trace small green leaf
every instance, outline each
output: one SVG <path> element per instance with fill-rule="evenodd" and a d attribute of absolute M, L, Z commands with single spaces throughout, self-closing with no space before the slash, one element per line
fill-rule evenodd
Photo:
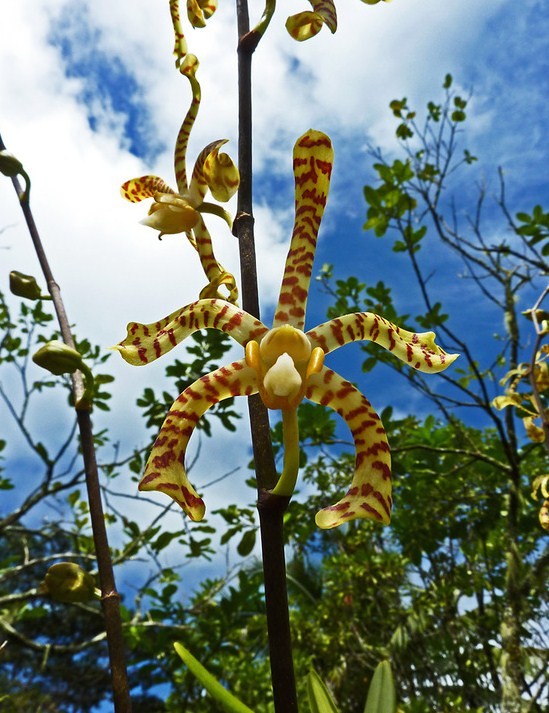
<path fill-rule="evenodd" d="M 174 645 L 175 650 L 185 664 L 206 690 L 220 705 L 223 710 L 229 713 L 252 713 L 254 712 L 232 694 L 214 678 L 190 652 L 180 643 L 177 642 Z"/>
<path fill-rule="evenodd" d="M 307 686 L 309 702 L 311 713 L 338 713 L 338 709 L 333 700 L 327 688 L 317 673 L 312 669 L 307 676 Z"/>
<path fill-rule="evenodd" d="M 396 707 L 396 697 L 394 684 L 390 662 L 386 660 L 379 663 L 374 672 L 369 688 L 364 713 L 395 713 Z"/>
<path fill-rule="evenodd" d="M 256 539 L 256 534 L 255 530 L 247 530 L 243 535 L 237 547 L 237 551 L 240 556 L 244 557 L 250 554 L 253 549 L 255 545 Z"/>

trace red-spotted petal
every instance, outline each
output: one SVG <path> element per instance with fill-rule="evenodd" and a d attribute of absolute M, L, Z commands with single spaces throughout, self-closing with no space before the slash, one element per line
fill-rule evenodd
<path fill-rule="evenodd" d="M 362 340 L 375 342 L 391 352 L 403 362 L 420 371 L 433 373 L 444 371 L 459 355 L 447 353 L 435 344 L 435 332 L 414 333 L 400 328 L 378 315 L 367 312 L 361 312 L 346 315 L 321 324 L 306 333 L 312 345 L 321 347 L 326 354 L 348 343 Z"/>
<path fill-rule="evenodd" d="M 175 191 L 169 186 L 160 177 L 152 175 L 147 175 L 138 178 L 132 179 L 124 183 L 121 187 L 121 193 L 124 198 L 131 202 L 139 202 L 145 199 L 153 197 L 158 193 L 167 194 L 175 194 Z"/>
<path fill-rule="evenodd" d="M 241 395 L 251 395 L 257 391 L 255 372 L 245 365 L 244 360 L 240 360 L 202 377 L 185 390 L 174 403 L 167 415 L 152 450 L 142 479 L 139 485 L 140 491 L 160 491 L 170 496 L 179 504 L 192 520 L 201 520 L 204 516 L 205 504 L 188 480 L 184 465 L 187 446 L 190 438 L 201 416 L 213 405 L 224 399 Z"/>
<path fill-rule="evenodd" d="M 333 160 L 333 150 L 329 137 L 322 133 L 311 129 L 298 139 L 294 148 L 295 204 L 295 222 L 289 251 L 287 256 L 281 289 L 273 327 L 289 324 L 299 329 L 303 329 L 309 287 L 318 233 L 328 194 Z"/>
<path fill-rule="evenodd" d="M 195 55 L 187 54 L 180 66 L 180 70 L 187 78 L 191 86 L 192 98 L 189 108 L 179 131 L 176 141 L 174 155 L 174 167 L 179 194 L 186 194 L 188 191 L 188 182 L 186 168 L 186 156 L 189 138 L 191 130 L 197 117 L 201 99 L 201 88 L 196 76 L 199 65 L 198 60 Z"/>
<path fill-rule="evenodd" d="M 201 216 L 198 222 L 194 229 L 194 235 L 197 249 L 203 269 L 210 283 L 200 293 L 201 298 L 223 298 L 218 291 L 219 287 L 223 285 L 227 291 L 226 300 L 234 304 L 238 301 L 238 291 L 234 276 L 226 270 L 215 258 L 211 237 Z"/>
<path fill-rule="evenodd" d="M 193 27 L 198 28 L 204 27 L 208 18 L 214 13 L 217 8 L 217 0 L 187 0 L 187 15 L 190 22 Z"/>
<path fill-rule="evenodd" d="M 223 300 L 215 299 L 204 299 L 195 302 L 174 312 L 158 322 L 149 324 L 133 322 L 128 324 L 126 338 L 115 347 L 127 362 L 136 366 L 146 364 L 158 358 L 169 351 L 189 335 L 201 329 L 210 328 L 217 329 L 231 335 L 236 341 L 244 346 L 248 341 L 259 338 L 268 331 L 264 324 L 246 312 Z"/>
<path fill-rule="evenodd" d="M 187 53 L 187 44 L 184 36 L 179 9 L 179 0 L 170 0 L 170 10 L 175 39 L 174 51 L 173 52 L 176 57 L 176 67 L 179 67 Z"/>
<path fill-rule="evenodd" d="M 337 20 L 336 9 L 333 0 L 309 0 L 314 11 L 305 11 L 289 17 L 286 23 L 286 28 L 291 36 L 298 41 L 303 41 L 312 37 L 318 33 L 324 23 L 333 34 L 337 28 Z"/>
<path fill-rule="evenodd" d="M 380 419 L 367 399 L 350 383 L 325 366 L 319 374 L 312 375 L 309 379 L 306 397 L 315 402 L 332 408 L 345 419 L 353 435 L 356 450 L 355 471 L 350 488 L 344 497 L 334 505 L 322 509 L 316 516 L 316 522 L 319 527 L 326 529 L 337 526 L 356 518 L 370 518 L 386 524 L 390 521 L 392 503 L 391 494 L 391 469 L 390 452 L 386 434 Z"/>

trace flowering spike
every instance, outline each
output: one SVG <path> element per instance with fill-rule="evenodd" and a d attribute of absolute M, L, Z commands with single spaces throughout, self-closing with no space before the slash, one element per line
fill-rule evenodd
<path fill-rule="evenodd" d="M 248 341 L 259 338 L 268 331 L 267 327 L 246 312 L 223 300 L 215 299 L 202 299 L 174 312 L 158 322 L 149 324 L 129 323 L 127 329 L 127 337 L 115 347 L 127 363 L 137 366 L 149 363 L 166 353 L 188 336 L 201 329 L 214 328 L 229 334 L 240 344 L 245 345 Z"/>
<path fill-rule="evenodd" d="M 143 491 L 161 491 L 173 498 L 194 521 L 201 520 L 206 512 L 204 503 L 188 480 L 184 465 L 187 445 L 199 419 L 213 404 L 230 397 L 242 395 L 251 395 L 257 391 L 255 372 L 246 366 L 243 359 L 221 368 L 199 379 L 179 396 L 168 413 L 151 452 L 139 489 Z"/>
<path fill-rule="evenodd" d="M 333 162 L 333 151 L 330 139 L 324 133 L 310 129 L 298 140 L 294 148 L 295 204 L 295 222 L 273 326 L 290 324 L 302 330 L 304 324 L 305 312 L 318 232 L 327 199 Z"/>
<path fill-rule="evenodd" d="M 336 9 L 333 0 L 309 0 L 314 11 L 305 11 L 289 17 L 286 23 L 286 28 L 291 36 L 298 41 L 304 41 L 318 34 L 324 23 L 333 34 L 337 28 L 337 18 Z"/>
<path fill-rule="evenodd" d="M 324 323 L 306 333 L 312 344 L 322 348 L 326 354 L 350 342 L 365 340 L 374 342 L 390 351 L 403 362 L 420 371 L 435 373 L 445 369 L 459 356 L 448 354 L 435 344 L 435 336 L 434 332 L 414 333 L 400 328 L 378 315 L 366 311 L 343 316 Z"/>
<path fill-rule="evenodd" d="M 356 450 L 355 471 L 350 490 L 337 504 L 322 509 L 316 516 L 316 524 L 323 529 L 331 528 L 356 518 L 370 518 L 386 524 L 390 521 L 391 505 L 391 465 L 388 441 L 381 421 L 369 402 L 353 385 L 325 366 L 320 373 L 310 378 L 306 396 L 316 403 L 332 408 L 345 419 L 353 435 Z"/>

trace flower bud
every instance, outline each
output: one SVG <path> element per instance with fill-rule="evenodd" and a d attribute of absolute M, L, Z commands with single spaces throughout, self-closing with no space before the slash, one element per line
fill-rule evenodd
<path fill-rule="evenodd" d="M 55 375 L 70 374 L 74 373 L 77 369 L 83 369 L 83 363 L 81 355 L 74 349 L 60 341 L 56 340 L 47 343 L 43 346 L 34 354 L 32 358 L 35 363 Z"/>
<path fill-rule="evenodd" d="M 30 300 L 37 300 L 42 298 L 41 290 L 35 278 L 20 272 L 12 270 L 9 277 L 10 290 L 13 294 Z"/>
<path fill-rule="evenodd" d="M 40 590 L 42 594 L 47 594 L 54 600 L 66 603 L 84 602 L 94 599 L 96 595 L 96 590 L 94 578 L 87 572 L 75 563 L 67 562 L 64 562 L 55 564 L 49 568 L 41 585 Z"/>
<path fill-rule="evenodd" d="M 0 153 L 0 171 L 3 175 L 12 178 L 22 173 L 23 169 L 22 163 L 12 154 L 6 150 L 2 150 Z"/>

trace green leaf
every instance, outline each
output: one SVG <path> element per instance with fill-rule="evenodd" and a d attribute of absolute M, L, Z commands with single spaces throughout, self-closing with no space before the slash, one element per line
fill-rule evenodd
<path fill-rule="evenodd" d="M 255 545 L 256 539 L 256 530 L 247 530 L 243 535 L 237 547 L 237 551 L 240 556 L 244 557 L 250 554 L 253 549 Z"/>
<path fill-rule="evenodd" d="M 253 711 L 245 705 L 216 680 L 188 650 L 181 643 L 177 642 L 174 645 L 175 650 L 185 664 L 206 690 L 220 705 L 224 711 L 231 713 L 253 713 Z"/>
<path fill-rule="evenodd" d="M 396 707 L 396 697 L 394 684 L 390 662 L 386 660 L 379 663 L 375 670 L 369 687 L 367 701 L 364 709 L 364 713 L 395 713 Z"/>
<path fill-rule="evenodd" d="M 311 713 L 337 713 L 338 709 L 331 696 L 327 688 L 317 673 L 312 669 L 307 676 L 307 684 L 308 696 Z"/>

